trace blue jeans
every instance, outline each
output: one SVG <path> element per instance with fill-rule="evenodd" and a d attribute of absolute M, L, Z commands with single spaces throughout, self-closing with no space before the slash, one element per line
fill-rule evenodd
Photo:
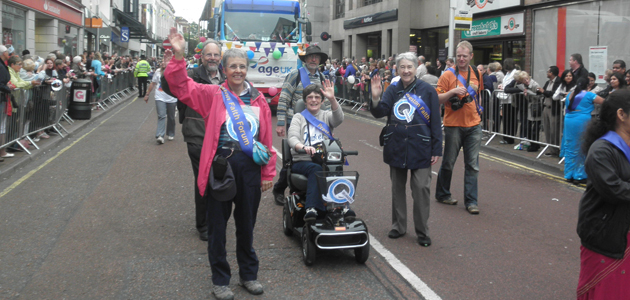
<path fill-rule="evenodd" d="M 156 134 L 156 138 L 161 136 L 162 138 L 166 133 L 169 136 L 175 136 L 175 113 L 176 103 L 168 103 L 161 101 L 155 100 L 158 119 Z"/>
<path fill-rule="evenodd" d="M 315 173 L 323 170 L 322 166 L 318 164 L 312 162 L 306 161 L 301 161 L 293 163 L 292 167 L 292 171 L 296 173 L 304 175 L 308 178 L 307 184 L 306 199 L 306 208 L 315 208 L 320 211 L 327 211 L 323 203 L 323 200 L 321 200 L 317 182 L 316 174 Z"/>
<path fill-rule="evenodd" d="M 435 195 L 437 200 L 445 200 L 451 198 L 451 194 L 450 190 L 453 168 L 461 148 L 463 147 L 465 168 L 464 189 L 464 202 L 466 206 L 473 204 L 477 204 L 478 196 L 479 153 L 482 134 L 481 125 L 470 127 L 444 127 L 444 152 L 440 169 L 438 175 Z"/>

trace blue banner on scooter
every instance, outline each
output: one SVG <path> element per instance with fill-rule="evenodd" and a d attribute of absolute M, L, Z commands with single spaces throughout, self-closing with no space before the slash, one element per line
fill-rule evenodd
<path fill-rule="evenodd" d="M 339 178 L 334 180 L 332 184 L 330 184 L 327 191 L 327 195 L 322 195 L 322 199 L 327 202 L 342 203 L 354 203 L 355 185 L 349 180 L 345 178 Z M 334 192 L 336 188 L 339 192 Z"/>

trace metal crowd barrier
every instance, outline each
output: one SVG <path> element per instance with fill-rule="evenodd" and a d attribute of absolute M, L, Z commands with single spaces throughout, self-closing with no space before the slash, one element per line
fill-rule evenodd
<path fill-rule="evenodd" d="M 36 149 L 41 149 L 31 137 L 47 130 L 53 130 L 63 139 L 68 132 L 60 122 L 65 121 L 69 124 L 75 123 L 67 114 L 71 87 L 64 86 L 58 91 L 53 91 L 50 85 L 42 85 L 28 89 L 17 89 L 9 93 L 0 93 L 0 148 L 5 148 L 15 144 L 28 154 L 31 154 L 26 144 L 32 144 Z M 105 110 L 126 97 L 131 96 L 135 89 L 133 72 L 125 71 L 110 78 L 104 75 L 100 85 L 93 95 L 92 104 Z"/>
<path fill-rule="evenodd" d="M 555 148 L 559 150 L 561 142 L 561 137 L 564 119 L 562 105 L 552 114 L 550 105 L 545 106 L 545 97 L 537 95 L 526 95 L 522 93 L 514 94 L 508 94 L 501 90 L 496 90 L 492 93 L 486 91 L 481 95 L 481 99 L 484 110 L 482 117 L 482 131 L 491 135 L 485 144 L 488 145 L 496 136 L 501 136 L 506 143 L 511 144 L 515 144 L 515 140 L 526 141 L 531 144 L 537 144 L 541 149 L 537 157 L 538 159 L 550 148 Z"/>

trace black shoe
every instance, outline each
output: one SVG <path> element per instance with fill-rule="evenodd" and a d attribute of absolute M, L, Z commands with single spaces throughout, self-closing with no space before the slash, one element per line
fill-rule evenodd
<path fill-rule="evenodd" d="M 306 213 L 303 219 L 304 219 L 305 222 L 311 222 L 316 220 L 317 218 L 317 210 L 314 208 L 308 208 L 306 211 Z"/>
<path fill-rule="evenodd" d="M 575 180 L 572 182 L 576 185 L 579 185 L 584 184 L 584 186 L 587 182 L 587 179 L 581 179 L 579 180 Z"/>
<path fill-rule="evenodd" d="M 396 239 L 401 237 L 405 235 L 404 233 L 402 234 L 397 231 L 398 230 L 393 229 L 388 233 L 388 237 L 392 239 Z"/>
<path fill-rule="evenodd" d="M 421 237 L 419 236 L 417 240 L 418 240 L 419 245 L 420 245 L 424 247 L 429 247 L 431 244 L 431 238 L 429 236 Z"/>
<path fill-rule="evenodd" d="M 208 232 L 206 231 L 202 231 L 200 232 L 199 233 L 199 239 L 202 241 L 208 241 Z"/>
<path fill-rule="evenodd" d="M 355 220 L 356 216 L 355 212 L 351 209 L 346 207 L 345 209 L 344 207 L 343 213 L 344 219 L 348 222 L 352 222 Z"/>
<path fill-rule="evenodd" d="M 285 202 L 284 192 L 281 193 L 274 190 L 272 190 L 272 193 L 274 197 L 274 202 L 275 200 L 276 205 L 283 206 Z"/>

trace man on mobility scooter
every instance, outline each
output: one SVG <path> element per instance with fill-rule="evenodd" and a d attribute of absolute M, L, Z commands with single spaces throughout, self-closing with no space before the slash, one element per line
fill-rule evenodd
<path fill-rule="evenodd" d="M 310 265 L 314 264 L 317 249 L 326 250 L 354 249 L 356 262 L 363 263 L 369 258 L 369 241 L 366 223 L 356 217 L 348 205 L 354 201 L 355 189 L 359 177 L 357 171 L 343 171 L 346 155 L 358 155 L 357 151 L 344 151 L 339 141 L 333 138 L 331 129 L 341 124 L 343 120 L 343 113 L 334 96 L 334 88 L 332 83 L 326 79 L 323 86 L 313 84 L 304 89 L 303 100 L 296 103 L 296 112 L 288 132 L 288 140 L 283 140 L 283 162 L 287 170 L 287 179 L 291 192 L 284 203 L 283 218 L 284 233 L 288 236 L 295 234 L 301 237 L 304 263 Z M 321 111 L 320 107 L 324 97 L 330 99 L 331 111 Z"/>

